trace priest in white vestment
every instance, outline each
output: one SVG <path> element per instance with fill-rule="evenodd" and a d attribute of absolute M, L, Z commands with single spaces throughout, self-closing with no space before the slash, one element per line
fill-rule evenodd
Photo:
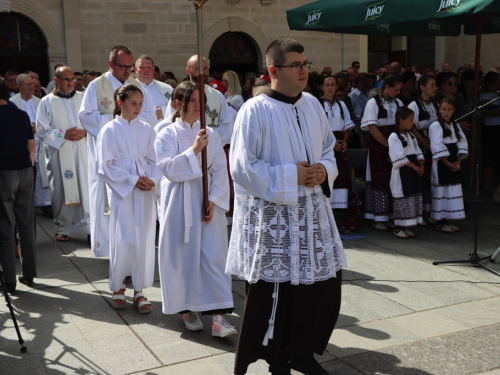
<path fill-rule="evenodd" d="M 164 120 L 173 90 L 171 86 L 155 79 L 154 76 L 155 66 L 152 58 L 146 55 L 141 55 L 136 61 L 135 66 L 135 70 L 137 74 L 137 80 L 143 85 L 147 87 L 155 106 L 156 110 L 156 116 L 157 122 Z"/>
<path fill-rule="evenodd" d="M 206 106 L 206 123 L 207 127 L 214 128 L 217 132 L 221 141 L 222 147 L 230 142 L 234 123 L 229 111 L 229 107 L 224 97 L 217 89 L 205 84 Z M 187 62 L 186 72 L 190 78 L 190 81 L 197 84 L 199 72 L 197 55 L 193 55 Z M 165 119 L 156 125 L 155 131 L 158 133 L 165 127 L 172 123 L 172 116 L 174 112 L 174 107 L 169 104 L 167 107 L 165 115 Z M 206 77 L 208 74 L 208 65 L 206 59 L 203 57 L 203 73 Z"/>
<path fill-rule="evenodd" d="M 138 87 L 127 83 L 117 91 L 118 102 L 121 108 L 118 116 L 104 126 L 97 138 L 96 147 L 98 171 L 108 187 L 107 191 L 110 210 L 110 266 L 109 287 L 113 294 L 113 304 L 118 308 L 124 308 L 125 278 L 131 275 L 134 288 L 134 304 L 140 313 L 147 313 L 151 311 L 151 306 L 142 293 L 142 289 L 153 286 L 155 257 L 156 203 L 160 190 L 160 182 L 161 176 L 156 165 L 154 142 L 156 136 L 153 127 L 137 118 L 143 99 L 142 93 Z"/>
<path fill-rule="evenodd" d="M 37 118 L 37 133 L 41 140 L 45 143 L 47 152 L 47 170 L 56 230 L 56 241 L 67 242 L 70 235 L 90 235 L 90 216 L 87 145 L 87 133 L 80 124 L 78 112 L 83 100 L 83 94 L 74 90 L 75 80 L 73 71 L 68 66 L 61 66 L 55 72 L 56 90 L 43 98 L 38 109 Z"/>
<path fill-rule="evenodd" d="M 197 314 L 212 315 L 212 336 L 225 337 L 236 334 L 236 330 L 223 318 L 223 314 L 231 313 L 234 308 L 231 285 L 231 277 L 224 273 L 228 244 L 226 213 L 229 208 L 229 185 L 226 159 L 217 131 L 208 127 L 205 134 L 200 130 L 199 113 L 199 91 L 196 85 L 190 82 L 183 82 L 176 88 L 173 99 L 180 110 L 175 122 L 161 131 L 158 135 L 155 144 L 158 167 L 166 178 L 162 182 L 162 200 L 159 245 L 159 265 L 163 307 L 163 313 L 168 314 L 182 313 L 186 328 L 190 330 L 202 330 L 203 325 Z M 210 221 L 203 217 L 203 192 L 201 160 L 201 150 L 207 146 L 208 185 L 209 210 L 211 214 Z"/>
<path fill-rule="evenodd" d="M 230 171 L 234 182 L 235 202 L 233 221 L 226 271 L 248 282 L 244 315 L 236 352 L 235 375 L 245 374 L 249 364 L 261 359 L 267 360 L 272 374 L 290 374 L 290 368 L 302 373 L 328 374 L 314 358 L 314 353 L 322 355 L 328 343 L 340 310 L 342 269 L 347 266 L 345 256 L 328 198 L 338 172 L 333 151 L 335 141 L 325 111 L 315 97 L 302 92 L 307 83 L 309 63 L 306 58 L 303 46 L 293 39 L 284 38 L 275 41 L 267 48 L 266 59 L 271 78 L 271 92 L 262 94 L 245 103 L 238 113 L 231 142 L 230 159 Z"/>
<path fill-rule="evenodd" d="M 48 216 L 52 216 L 50 207 L 51 203 L 50 191 L 48 187 L 48 181 L 46 167 L 46 156 L 44 143 L 40 142 L 40 138 L 36 132 L 36 122 L 37 110 L 41 100 L 34 95 L 34 84 L 33 80 L 29 74 L 22 73 L 16 77 L 19 88 L 19 92 L 10 98 L 10 101 L 14 103 L 20 109 L 26 112 L 30 119 L 35 135 L 36 150 L 35 159 L 36 176 L 35 177 L 35 207 L 41 207 L 43 212 Z"/>
<path fill-rule="evenodd" d="M 104 125 L 113 119 L 112 114 L 115 106 L 113 96 L 114 91 L 128 82 L 140 88 L 144 96 L 143 108 L 138 118 L 153 125 L 156 119 L 154 104 L 146 88 L 141 85 L 138 81 L 129 76 L 133 65 L 133 56 L 131 50 L 125 46 L 115 46 L 111 51 L 109 64 L 110 70 L 91 82 L 85 92 L 84 99 L 79 112 L 80 121 L 83 127 L 88 133 L 89 182 L 90 194 L 91 238 L 92 253 L 94 257 L 109 256 L 109 208 L 105 198 L 105 185 L 98 173 L 96 158 L 95 144 L 97 136 Z"/>

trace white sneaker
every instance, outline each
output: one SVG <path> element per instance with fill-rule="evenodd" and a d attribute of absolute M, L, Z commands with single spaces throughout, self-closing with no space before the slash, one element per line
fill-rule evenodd
<path fill-rule="evenodd" d="M 404 230 L 407 236 L 412 238 L 416 237 L 416 234 L 409 229 L 406 229 Z"/>
<path fill-rule="evenodd" d="M 237 333 L 236 329 L 221 315 L 217 315 L 212 316 L 212 336 L 221 337 L 226 337 L 236 335 Z"/>
<path fill-rule="evenodd" d="M 193 331 L 199 331 L 204 329 L 203 323 L 202 322 L 196 312 L 191 312 L 189 313 L 183 314 L 183 320 L 185 325 L 188 330 Z"/>

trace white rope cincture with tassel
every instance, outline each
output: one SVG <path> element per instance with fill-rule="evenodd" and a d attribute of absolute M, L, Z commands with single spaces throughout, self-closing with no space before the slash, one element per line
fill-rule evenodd
<path fill-rule="evenodd" d="M 262 345 L 264 346 L 268 346 L 268 343 L 269 339 L 273 339 L 274 327 L 275 320 L 278 301 L 279 287 L 279 282 L 275 282 L 274 289 L 274 291 L 272 295 L 273 301 L 273 305 L 271 315 L 271 317 L 269 321 L 269 326 L 263 341 Z"/>

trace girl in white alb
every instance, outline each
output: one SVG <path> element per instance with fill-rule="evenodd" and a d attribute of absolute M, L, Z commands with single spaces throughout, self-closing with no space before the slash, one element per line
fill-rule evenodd
<path fill-rule="evenodd" d="M 212 336 L 227 337 L 237 333 L 233 326 L 224 318 L 223 314 L 231 313 L 234 308 L 231 285 L 231 277 L 224 273 L 228 247 L 227 221 L 225 215 L 229 208 L 229 185 L 226 159 L 218 133 L 212 129 L 200 130 L 200 121 L 199 91 L 197 85 L 190 82 L 182 82 L 175 90 L 172 97 L 176 110 L 173 116 L 173 123 L 159 133 L 155 142 L 157 165 L 163 175 L 160 215 L 159 256 L 159 266 L 164 314 L 183 313 L 183 320 L 187 329 L 195 331 L 203 330 L 204 326 L 197 313 L 212 315 Z M 208 196 L 209 204 L 208 213 L 203 213 L 203 196 L 201 158 L 201 152 L 206 146 L 207 152 L 208 178 Z"/>

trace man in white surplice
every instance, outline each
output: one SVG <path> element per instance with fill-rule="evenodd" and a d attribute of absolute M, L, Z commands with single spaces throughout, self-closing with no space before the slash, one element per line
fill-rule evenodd
<path fill-rule="evenodd" d="M 146 86 L 153 100 L 156 110 L 157 123 L 163 120 L 167 111 L 167 104 L 169 103 L 173 90 L 171 86 L 157 80 L 154 77 L 155 66 L 152 58 L 146 55 L 142 55 L 136 59 L 135 70 L 137 74 L 137 79 L 141 84 Z"/>
<path fill-rule="evenodd" d="M 35 181 L 35 206 L 41 208 L 45 215 L 51 216 L 52 209 L 50 208 L 51 202 L 50 193 L 48 186 L 46 167 L 45 148 L 39 137 L 36 133 L 36 121 L 37 109 L 40 103 L 40 99 L 34 96 L 34 84 L 33 80 L 29 74 L 23 73 L 17 76 L 16 80 L 19 87 L 19 92 L 10 98 L 10 101 L 14 103 L 20 109 L 26 112 L 30 119 L 35 137 L 36 148 L 35 163 L 36 172 Z"/>
<path fill-rule="evenodd" d="M 341 286 L 341 271 L 346 265 L 345 256 L 328 198 L 338 172 L 333 150 L 335 141 L 324 110 L 316 98 L 303 92 L 307 82 L 309 64 L 302 46 L 296 40 L 284 38 L 275 41 L 267 48 L 266 59 L 271 79 L 271 90 L 245 103 L 238 113 L 231 142 L 230 159 L 230 171 L 234 181 L 235 199 L 233 225 L 225 273 L 234 274 L 248 282 L 244 315 L 236 353 L 235 374 L 245 374 L 249 364 L 263 358 L 270 364 L 270 372 L 276 374 L 290 374 L 290 367 L 301 373 L 328 374 L 313 357 L 314 353 L 322 354 L 328 343 L 340 310 Z"/>
<path fill-rule="evenodd" d="M 101 128 L 107 123 L 113 120 L 114 101 L 113 94 L 116 89 L 129 82 L 140 88 L 144 95 L 143 108 L 138 118 L 154 126 L 156 122 L 156 115 L 153 101 L 146 87 L 130 76 L 133 65 L 133 57 L 132 52 L 127 46 L 114 46 L 110 54 L 109 63 L 110 70 L 90 83 L 85 93 L 82 105 L 79 112 L 79 116 L 82 126 L 88 133 L 88 149 L 89 171 L 91 230 L 91 241 L 92 253 L 94 257 L 109 256 L 109 208 L 105 196 L 105 183 L 99 175 L 96 159 L 95 142 Z"/>
<path fill-rule="evenodd" d="M 62 66 L 57 69 L 55 74 L 56 90 L 43 98 L 37 112 L 37 134 L 46 145 L 48 154 L 47 167 L 49 185 L 56 229 L 56 241 L 67 242 L 70 235 L 90 235 L 90 220 L 87 147 L 87 133 L 81 125 L 78 116 L 78 112 L 83 100 L 83 94 L 75 90 L 75 77 L 73 71 L 68 66 Z"/>
<path fill-rule="evenodd" d="M 213 128 L 216 130 L 221 140 L 221 145 L 224 146 L 230 142 L 234 124 L 233 119 L 229 111 L 229 107 L 223 95 L 216 89 L 206 84 L 205 83 L 206 107 L 206 126 Z M 193 54 L 187 62 L 186 72 L 190 78 L 190 81 L 197 84 L 199 82 L 199 78 L 198 56 Z M 174 110 L 169 101 L 165 115 L 165 119 L 159 123 L 155 128 L 157 135 L 166 126 L 172 123 L 172 117 Z M 208 77 L 208 65 L 206 59 L 203 57 L 203 74 Z"/>

